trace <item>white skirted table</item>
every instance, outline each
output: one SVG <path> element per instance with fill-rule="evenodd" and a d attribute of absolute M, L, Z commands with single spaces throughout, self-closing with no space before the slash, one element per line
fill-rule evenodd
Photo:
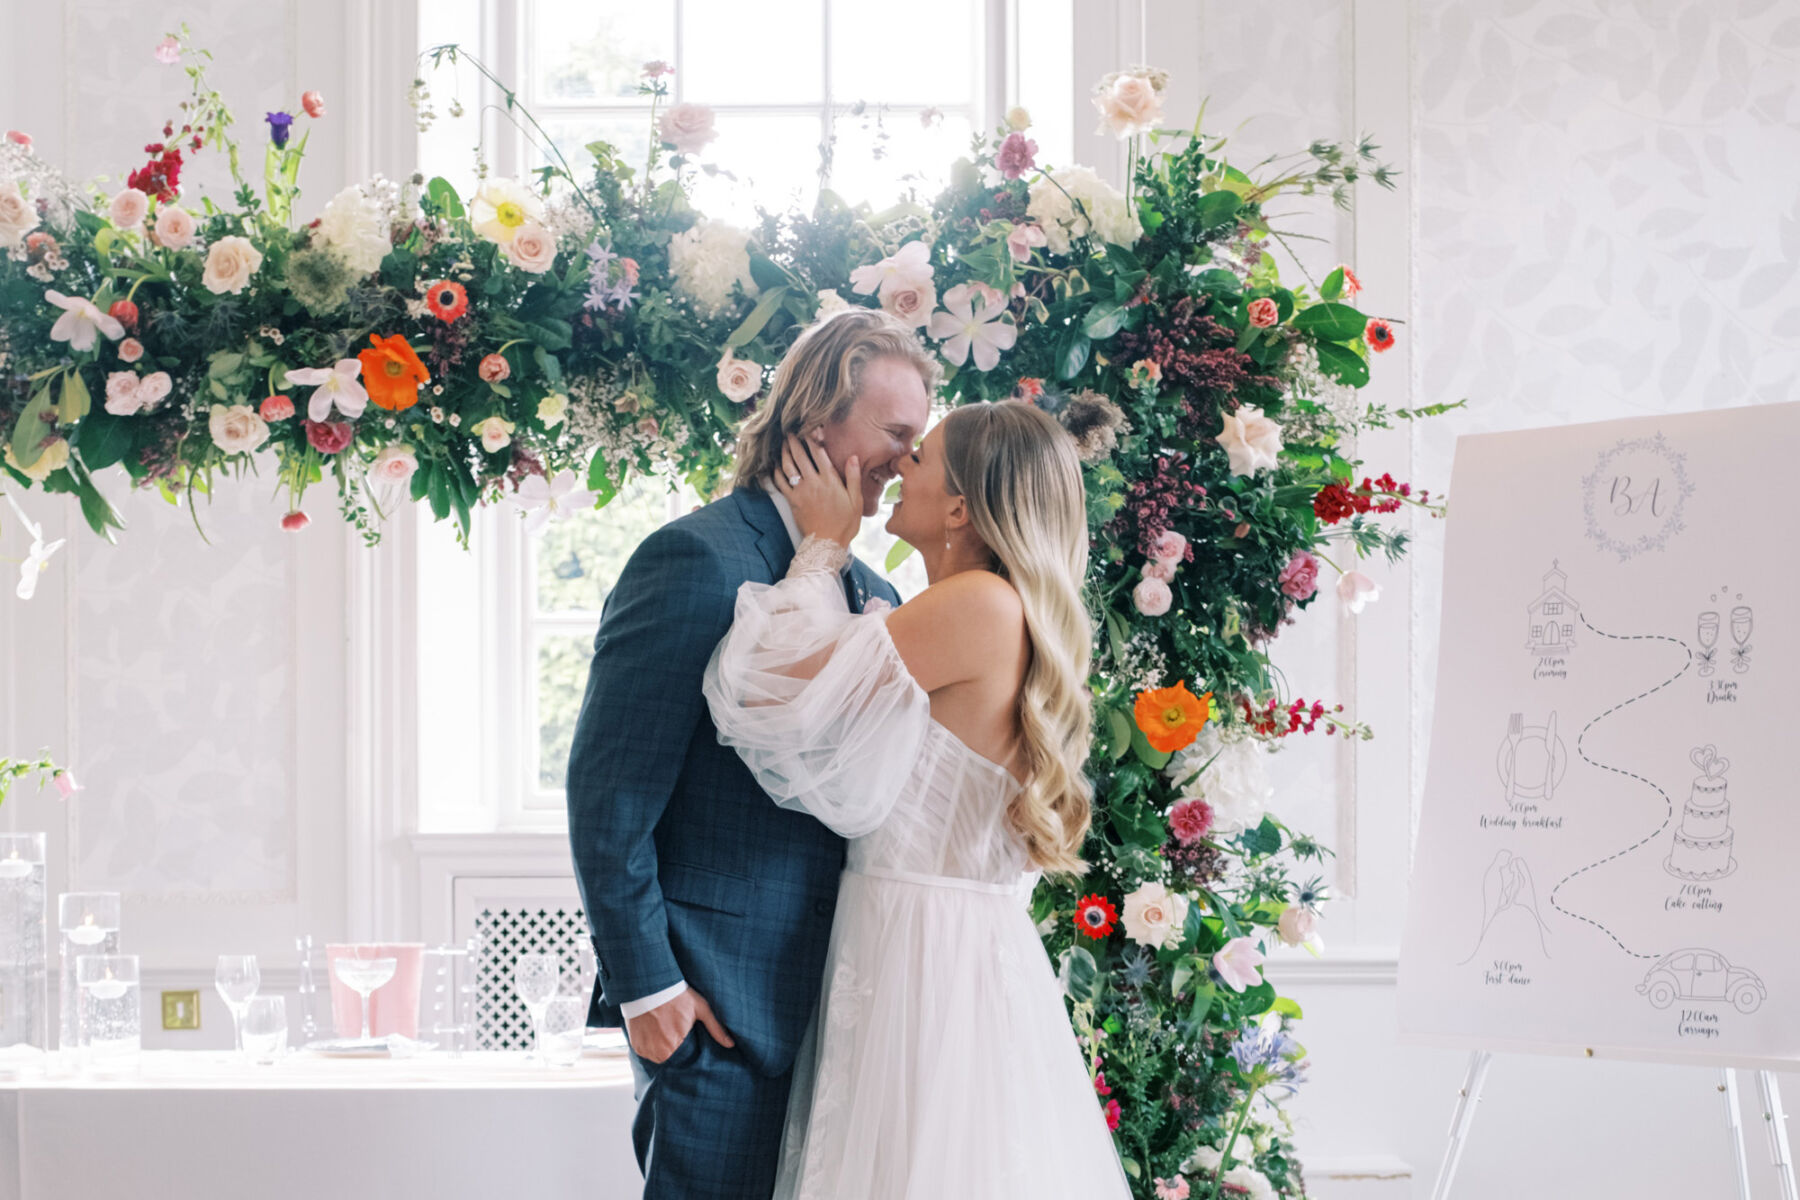
<path fill-rule="evenodd" d="M 629 1132 L 634 1107 L 630 1067 L 622 1057 L 589 1057 L 569 1069 L 527 1064 L 518 1053 L 474 1053 L 461 1058 L 331 1059 L 296 1053 L 272 1067 L 258 1067 L 222 1053 L 157 1051 L 143 1053 L 132 1078 L 61 1077 L 53 1055 L 49 1072 L 20 1079 L 0 1078 L 0 1200 L 95 1200 L 100 1197 L 164 1200 L 241 1196 L 283 1200 L 332 1196 L 355 1200 L 395 1197 L 630 1200 L 642 1192 Z"/>

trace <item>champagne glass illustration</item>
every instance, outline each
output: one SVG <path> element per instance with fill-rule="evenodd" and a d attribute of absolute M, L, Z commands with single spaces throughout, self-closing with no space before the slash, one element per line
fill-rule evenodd
<path fill-rule="evenodd" d="M 1746 605 L 1732 608 L 1731 617 L 1731 635 L 1738 648 L 1733 654 L 1733 670 L 1738 673 L 1747 672 L 1749 664 L 1748 655 L 1750 648 L 1748 641 L 1752 628 L 1752 609 Z"/>
<path fill-rule="evenodd" d="M 1703 677 L 1713 674 L 1714 646 L 1718 637 L 1720 622 L 1719 613 L 1710 611 L 1699 614 L 1697 636 L 1703 649 L 1700 655 L 1701 664 L 1699 675 Z"/>

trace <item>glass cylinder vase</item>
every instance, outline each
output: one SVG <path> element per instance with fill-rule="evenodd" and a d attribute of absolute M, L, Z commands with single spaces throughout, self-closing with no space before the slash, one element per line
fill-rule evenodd
<path fill-rule="evenodd" d="M 118 953 L 121 918 L 121 897 L 116 892 L 72 892 L 59 895 L 60 970 L 59 975 L 59 1049 L 68 1051 L 80 1048 L 79 998 L 75 970 L 76 958 L 82 955 L 110 955 Z"/>
<path fill-rule="evenodd" d="M 138 955 L 79 955 L 76 960 L 77 983 L 80 995 L 80 1041 L 90 1067 L 104 1069 L 134 1066 L 141 1047 L 141 999 Z"/>
<path fill-rule="evenodd" d="M 42 833 L 0 833 L 0 1050 L 23 1044 L 48 1051 L 47 933 L 46 916 L 46 835 Z"/>

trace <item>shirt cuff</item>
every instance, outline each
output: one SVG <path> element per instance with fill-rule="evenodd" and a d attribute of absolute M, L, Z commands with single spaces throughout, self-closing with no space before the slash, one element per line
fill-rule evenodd
<path fill-rule="evenodd" d="M 626 1019 L 634 1019 L 666 1004 L 688 990 L 688 986 L 684 980 L 648 996 L 620 1003 L 620 1011 Z"/>

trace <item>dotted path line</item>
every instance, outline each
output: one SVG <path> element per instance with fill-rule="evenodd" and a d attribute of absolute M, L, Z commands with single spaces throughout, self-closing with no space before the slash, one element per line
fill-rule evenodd
<path fill-rule="evenodd" d="M 1593 766 L 1638 781 L 1653 789 L 1665 802 L 1666 809 L 1664 821 L 1655 831 L 1624 849 L 1570 873 L 1553 888 L 1550 899 L 1553 907 L 1565 915 L 1586 923 L 1601 931 L 1622 951 L 1634 958 L 1652 960 L 1662 956 L 1637 952 L 1626 947 L 1616 934 L 1599 922 L 1565 908 L 1557 901 L 1557 892 L 1574 878 L 1612 862 L 1658 839 L 1673 820 L 1673 802 L 1666 792 L 1654 782 L 1633 772 L 1594 760 L 1585 752 L 1585 739 L 1591 729 L 1609 716 L 1672 685 L 1692 668 L 1693 654 L 1692 649 L 1679 639 L 1662 635 L 1621 635 L 1606 633 L 1593 626 L 1582 612 L 1581 622 L 1592 632 L 1602 637 L 1620 641 L 1652 640 L 1667 642 L 1682 648 L 1688 657 L 1684 666 L 1668 679 L 1614 706 L 1587 723 L 1578 738 L 1578 752 L 1583 760 Z"/>

